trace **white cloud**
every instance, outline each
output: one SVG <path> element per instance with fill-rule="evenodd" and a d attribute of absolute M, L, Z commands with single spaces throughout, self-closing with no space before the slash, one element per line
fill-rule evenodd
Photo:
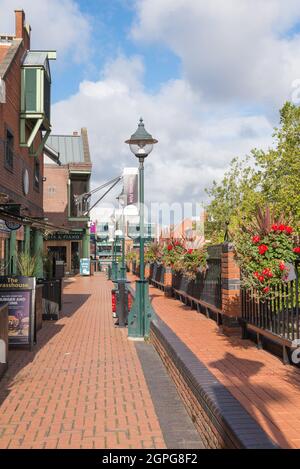
<path fill-rule="evenodd" d="M 32 28 L 32 48 L 41 49 L 58 49 L 58 60 L 67 60 L 70 58 L 78 63 L 86 61 L 90 54 L 91 44 L 90 38 L 91 34 L 91 28 L 89 20 L 80 10 L 77 4 L 74 0 L 45 0 L 41 1 L 33 0 L 22 0 L 21 7 L 25 12 L 26 18 L 26 23 L 30 24 Z M 14 17 L 14 9 L 20 9 L 20 0 L 0 0 L 0 31 L 7 33 L 14 34 L 15 30 Z"/>
<path fill-rule="evenodd" d="M 278 107 L 285 99 L 290 98 L 292 91 L 292 82 L 300 76 L 300 63 L 299 59 L 300 33 L 288 37 L 288 33 L 300 20 L 299 0 L 225 0 L 215 0 L 208 2 L 201 0 L 138 0 L 136 4 L 138 20 L 134 24 L 131 35 L 138 41 L 165 43 L 177 55 L 181 58 L 185 77 L 197 92 L 212 100 L 259 103 Z"/>
<path fill-rule="evenodd" d="M 121 57 L 107 66 L 101 79 L 95 82 L 85 81 L 81 83 L 77 94 L 53 106 L 53 116 L 54 132 L 69 133 L 85 125 L 88 129 L 94 168 L 94 184 L 102 182 L 120 174 L 124 166 L 133 166 L 135 159 L 124 142 L 136 129 L 139 117 L 143 116 L 146 129 L 160 141 L 145 162 L 146 188 L 148 201 L 170 202 L 200 201 L 205 198 L 204 189 L 216 178 L 220 178 L 229 162 L 236 155 L 248 153 L 253 146 L 266 147 L 270 142 L 272 131 L 271 125 L 265 117 L 258 115 L 243 116 L 237 112 L 229 114 L 205 103 L 186 80 L 172 80 L 164 84 L 156 94 L 150 94 L 143 87 L 143 62 L 137 57 L 130 58 Z"/>

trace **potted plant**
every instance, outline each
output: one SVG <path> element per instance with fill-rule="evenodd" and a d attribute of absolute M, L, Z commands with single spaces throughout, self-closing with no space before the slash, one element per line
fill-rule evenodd
<path fill-rule="evenodd" d="M 38 259 L 40 255 L 32 255 L 26 252 L 16 253 L 17 265 L 18 271 L 21 276 L 31 278 L 36 278 L 36 276 L 38 265 Z M 36 332 L 42 328 L 42 314 L 43 310 L 42 291 L 42 285 L 36 282 L 35 291 L 35 318 Z"/>

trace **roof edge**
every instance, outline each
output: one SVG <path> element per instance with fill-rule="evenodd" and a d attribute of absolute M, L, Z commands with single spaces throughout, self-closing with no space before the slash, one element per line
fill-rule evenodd
<path fill-rule="evenodd" d="M 4 79 L 6 76 L 12 64 L 12 63 L 16 56 L 23 41 L 23 39 L 13 39 L 12 44 L 9 48 L 1 64 L 0 65 L 0 76 Z"/>

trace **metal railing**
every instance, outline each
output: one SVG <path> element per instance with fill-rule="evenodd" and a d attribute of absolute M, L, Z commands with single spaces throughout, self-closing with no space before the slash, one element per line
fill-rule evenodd
<path fill-rule="evenodd" d="M 296 274 L 296 279 L 288 282 L 273 289 L 269 300 L 262 301 L 257 300 L 251 291 L 244 289 L 241 290 L 242 307 L 242 317 L 245 322 L 258 328 L 269 332 L 277 337 L 291 341 L 300 339 L 299 295 L 299 262 L 297 262 L 295 270 Z"/>
<path fill-rule="evenodd" d="M 222 292 L 221 269 L 221 254 L 222 246 L 219 245 L 208 247 L 208 253 L 207 268 L 205 271 L 197 273 L 196 278 L 191 278 L 184 274 L 184 272 L 173 272 L 172 279 L 172 288 L 179 291 L 196 300 L 201 300 L 217 308 L 221 309 L 222 305 Z M 155 282 L 163 283 L 165 269 L 164 266 L 154 263 L 150 269 L 150 278 Z"/>

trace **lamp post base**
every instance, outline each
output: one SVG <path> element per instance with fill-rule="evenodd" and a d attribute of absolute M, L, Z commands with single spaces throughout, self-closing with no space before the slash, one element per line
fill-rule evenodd
<path fill-rule="evenodd" d="M 155 313 L 151 305 L 149 298 L 149 285 L 147 280 L 136 280 L 136 286 L 135 297 L 128 319 L 128 337 L 132 339 L 142 338 L 149 337 L 150 333 L 150 322 L 154 319 Z"/>

